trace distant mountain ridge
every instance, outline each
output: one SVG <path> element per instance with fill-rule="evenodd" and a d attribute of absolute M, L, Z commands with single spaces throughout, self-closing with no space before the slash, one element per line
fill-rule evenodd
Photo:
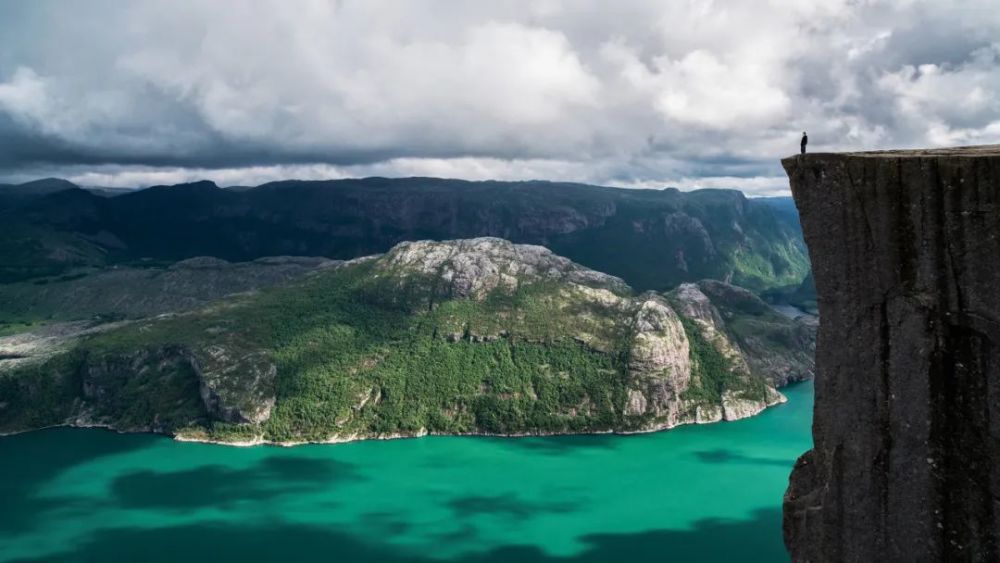
<path fill-rule="evenodd" d="M 0 282 L 59 274 L 74 268 L 146 260 L 169 262 L 200 256 L 213 256 L 234 262 L 278 255 L 319 256 L 334 259 L 347 259 L 384 252 L 401 241 L 440 240 L 493 236 L 519 243 L 540 244 L 583 265 L 621 277 L 636 289 L 664 290 L 705 278 L 725 280 L 757 291 L 799 284 L 810 269 L 797 219 L 772 202 L 753 200 L 733 190 L 635 190 L 554 182 L 474 182 L 428 178 L 369 178 L 347 180 L 274 182 L 251 188 L 223 189 L 210 182 L 159 186 L 107 198 L 76 187 L 26 198 L 10 198 L 7 188 L 0 188 L 0 233 L 8 242 L 0 244 Z"/>
<path fill-rule="evenodd" d="M 15 207 L 38 197 L 67 190 L 80 189 L 77 185 L 64 179 L 52 178 L 46 178 L 18 184 L 0 184 L 0 211 L 6 208 Z"/>

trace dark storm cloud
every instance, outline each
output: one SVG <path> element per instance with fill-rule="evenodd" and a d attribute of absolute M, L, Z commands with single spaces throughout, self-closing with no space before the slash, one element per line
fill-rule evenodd
<path fill-rule="evenodd" d="M 778 158 L 794 151 L 802 129 L 808 129 L 814 146 L 831 150 L 1000 141 L 1000 17 L 991 2 L 837 1 L 818 3 L 804 0 L 651 2 L 645 1 L 550 0 L 483 3 L 437 0 L 407 2 L 305 0 L 293 3 L 268 0 L 217 3 L 150 0 L 137 3 L 45 1 L 0 3 L 0 179 L 23 179 L 38 175 L 66 175 L 83 182 L 113 184 L 163 183 L 206 176 L 227 183 L 250 183 L 290 176 L 329 177 L 372 174 L 555 179 L 654 187 L 734 186 L 765 194 L 784 189 Z"/>

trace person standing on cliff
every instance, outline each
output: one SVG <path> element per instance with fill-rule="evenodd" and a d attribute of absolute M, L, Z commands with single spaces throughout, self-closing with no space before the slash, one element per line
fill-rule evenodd
<path fill-rule="evenodd" d="M 801 154 L 805 154 L 806 152 L 806 148 L 808 141 L 808 137 L 806 133 L 807 132 L 803 132 L 800 145 L 801 149 Z"/>

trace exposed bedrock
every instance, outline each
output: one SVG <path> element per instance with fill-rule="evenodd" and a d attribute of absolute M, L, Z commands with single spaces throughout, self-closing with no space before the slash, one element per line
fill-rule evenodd
<path fill-rule="evenodd" d="M 183 411 L 183 415 L 197 412 L 216 421 L 236 423 L 261 423 L 267 420 L 275 403 L 276 367 L 266 354 L 258 352 L 240 354 L 217 344 L 195 351 L 182 346 L 169 345 L 88 357 L 79 367 L 82 396 L 76 403 L 72 417 L 81 425 L 107 425 L 125 430 L 165 431 L 171 424 L 176 425 L 185 422 L 172 415 L 181 406 L 192 407 Z M 202 405 L 191 405 L 192 393 L 184 393 L 196 389 Z M 124 416 L 126 424 L 120 423 Z"/>
<path fill-rule="evenodd" d="M 1000 146 L 938 150 L 806 155 L 783 159 L 799 211 L 814 270 L 820 312 L 815 389 L 814 448 L 797 461 L 784 502 L 784 537 L 794 561 L 997 561 L 1000 507 L 1000 356 Z"/>

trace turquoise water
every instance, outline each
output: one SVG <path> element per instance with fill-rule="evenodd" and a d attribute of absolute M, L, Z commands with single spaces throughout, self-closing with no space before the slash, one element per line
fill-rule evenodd
<path fill-rule="evenodd" d="M 443 437 L 287 448 L 269 447 L 240 448 L 176 442 L 150 435 L 121 435 L 99 430 L 53 429 L 0 439 L 0 560 L 143 561 L 518 561 L 787 561 L 780 533 L 780 502 L 794 459 L 810 446 L 812 384 L 803 384 L 784 390 L 791 401 L 748 420 L 631 436 L 578 436 L 510 439 Z"/>

